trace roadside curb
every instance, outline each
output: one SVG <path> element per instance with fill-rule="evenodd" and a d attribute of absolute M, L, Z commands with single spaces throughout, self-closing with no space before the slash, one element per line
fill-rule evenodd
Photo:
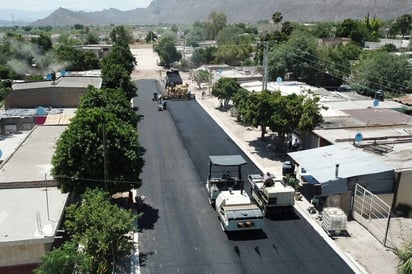
<path fill-rule="evenodd" d="M 305 202 L 300 202 L 296 201 L 294 207 L 298 212 L 313 228 L 327 243 L 351 268 L 355 273 L 360 274 L 369 274 L 359 263 L 355 261 L 353 257 L 349 254 L 341 250 L 341 249 L 326 233 L 311 217 L 304 207 Z M 236 144 L 252 161 L 263 173 L 265 170 L 262 164 L 257 160 L 255 155 L 253 155 L 246 149 L 245 144 L 241 141 L 228 129 L 226 127 L 218 117 L 208 110 L 201 100 L 196 99 L 197 102 L 211 117 L 222 129 Z M 306 201 L 307 205 L 309 203 Z"/>

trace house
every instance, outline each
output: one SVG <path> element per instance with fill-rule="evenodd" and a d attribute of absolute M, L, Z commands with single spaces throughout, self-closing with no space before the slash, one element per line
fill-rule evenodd
<path fill-rule="evenodd" d="M 4 159 L 1 164 L 0 177 L 0 198 L 1 204 L 0 217 L 0 272 L 6 274 L 8 270 L 19 269 L 22 265 L 33 270 L 40 262 L 40 258 L 48 252 L 57 238 L 61 237 L 60 229 L 65 206 L 68 200 L 68 194 L 62 193 L 56 186 L 56 182 L 50 173 L 51 169 L 51 160 L 56 140 L 67 127 L 58 125 L 56 126 L 37 126 L 32 130 L 9 136 L 1 142 L 7 146 L 3 155 Z"/>
<path fill-rule="evenodd" d="M 90 44 L 86 45 L 75 45 L 74 48 L 81 51 L 86 52 L 88 51 L 93 53 L 95 54 L 97 58 L 101 59 L 107 57 L 110 53 L 112 49 L 113 46 L 112 45 L 104 44 Z"/>
<path fill-rule="evenodd" d="M 336 206 L 341 207 L 344 211 L 349 212 L 351 208 L 351 198 L 355 189 L 355 185 L 358 184 L 366 188 L 376 194 L 394 194 L 395 176 L 394 168 L 383 161 L 370 155 L 370 154 L 355 146 L 349 143 L 339 143 L 333 145 L 287 153 L 294 162 L 296 167 L 296 176 L 302 181 L 300 191 L 310 200 L 315 197 L 322 200 L 323 205 L 328 206 Z"/>
<path fill-rule="evenodd" d="M 12 90 L 6 98 L 5 103 L 5 109 L 14 108 L 36 108 L 40 106 L 58 108 L 74 108 L 78 106 L 81 96 L 86 93 L 88 86 L 90 85 L 96 88 L 100 88 L 102 84 L 102 80 L 100 77 L 92 76 L 61 76 L 56 78 L 56 80 L 49 80 L 30 82 L 16 83 L 12 85 Z"/>

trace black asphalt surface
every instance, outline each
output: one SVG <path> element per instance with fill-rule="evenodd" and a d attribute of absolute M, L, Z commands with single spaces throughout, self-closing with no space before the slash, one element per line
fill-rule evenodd
<path fill-rule="evenodd" d="M 145 149 L 144 158 L 146 162 L 141 175 L 143 185 L 138 193 L 147 196 L 142 210 L 144 214 L 139 223 L 141 230 L 139 238 L 141 273 L 303 273 L 354 273 L 345 263 L 313 229 L 304 219 L 297 215 L 274 219 L 265 219 L 264 230 L 260 232 L 251 231 L 228 234 L 221 230 L 216 213 L 209 204 L 205 185 L 208 169 L 208 155 L 241 154 L 249 163 L 242 169 L 244 175 L 259 172 L 257 168 L 248 158 L 212 119 L 195 100 L 187 101 L 168 101 L 166 111 L 158 111 L 157 102 L 152 101 L 153 91 L 158 90 L 155 80 L 138 80 L 138 97 L 134 98 L 139 109 L 140 121 L 138 125 L 140 145 Z"/>

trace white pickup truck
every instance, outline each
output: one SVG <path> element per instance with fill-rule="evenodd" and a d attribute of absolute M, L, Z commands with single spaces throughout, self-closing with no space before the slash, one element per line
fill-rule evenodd
<path fill-rule="evenodd" d="M 248 180 L 251 186 L 251 193 L 253 198 L 261 209 L 264 216 L 271 215 L 277 213 L 283 213 L 292 212 L 295 201 L 294 197 L 295 195 L 295 190 L 292 186 L 286 185 L 281 180 L 277 180 L 273 179 L 273 181 L 270 185 L 266 186 L 265 185 L 263 176 L 259 174 L 252 174 L 248 176 Z"/>
<path fill-rule="evenodd" d="M 226 231 L 257 230 L 263 229 L 263 215 L 261 211 L 257 205 L 253 203 L 247 194 L 244 190 L 229 190 L 227 191 L 221 191 L 216 200 L 216 209 L 223 230 Z"/>

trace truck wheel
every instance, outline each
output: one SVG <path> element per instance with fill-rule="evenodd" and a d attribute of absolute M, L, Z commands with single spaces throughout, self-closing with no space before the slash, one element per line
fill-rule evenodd
<path fill-rule="evenodd" d="M 211 208 L 215 209 L 215 202 L 211 200 L 213 199 L 210 198 L 210 195 L 208 198 L 209 204 L 213 207 Z"/>

